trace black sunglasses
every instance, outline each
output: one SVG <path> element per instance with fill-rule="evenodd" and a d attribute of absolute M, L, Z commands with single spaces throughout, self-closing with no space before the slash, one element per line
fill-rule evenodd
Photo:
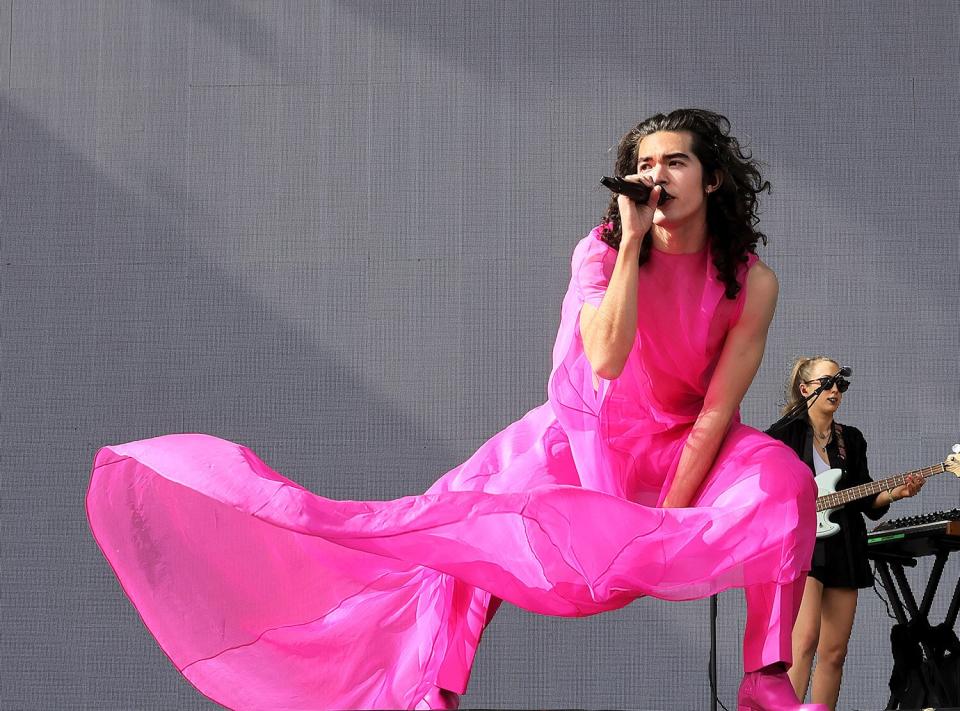
<path fill-rule="evenodd" d="M 838 390 L 841 394 L 846 392 L 850 385 L 850 381 L 845 378 L 838 376 L 824 376 L 814 380 L 804 381 L 804 384 L 818 383 L 822 385 L 824 390 L 830 390 L 835 383 Z"/>

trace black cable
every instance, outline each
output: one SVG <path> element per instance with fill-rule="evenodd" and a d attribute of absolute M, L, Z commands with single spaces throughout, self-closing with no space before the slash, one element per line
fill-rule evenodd
<path fill-rule="evenodd" d="M 720 699 L 717 690 L 716 680 L 713 674 L 712 666 L 708 671 L 712 696 L 713 701 L 718 704 L 725 711 L 729 711 L 729 710 Z"/>
<path fill-rule="evenodd" d="M 717 704 L 725 711 L 730 711 L 719 698 L 717 687 L 717 681 L 715 672 L 716 668 L 716 638 L 715 633 L 716 627 L 718 594 L 714 594 L 711 598 L 710 610 L 711 624 L 711 642 L 708 666 L 708 676 L 711 692 L 711 698 L 714 710 Z"/>
<path fill-rule="evenodd" d="M 891 612 L 889 602 L 881 593 L 877 585 L 877 576 L 876 563 L 872 563 L 873 581 L 872 588 L 876 596 L 883 602 L 888 618 L 897 622 L 897 618 Z"/>

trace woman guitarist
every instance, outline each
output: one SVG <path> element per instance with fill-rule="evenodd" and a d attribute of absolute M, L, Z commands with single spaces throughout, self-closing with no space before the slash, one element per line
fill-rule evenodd
<path fill-rule="evenodd" d="M 813 678 L 812 702 L 826 704 L 834 710 L 838 699 L 843 667 L 855 614 L 859 589 L 873 586 L 873 576 L 866 557 L 866 528 L 861 513 L 875 520 L 886 514 L 890 503 L 915 495 L 923 485 L 923 477 L 911 475 L 903 486 L 852 502 L 833 513 L 832 520 L 840 525 L 840 533 L 817 540 L 793 635 L 793 664 L 788 673 L 797 695 L 802 700 L 806 694 L 813 658 L 817 655 L 817 666 Z M 828 385 L 808 407 L 807 416 L 794 421 L 772 435 L 792 448 L 815 475 L 838 467 L 844 472 L 837 484 L 837 490 L 871 482 L 866 457 L 866 442 L 859 429 L 836 422 L 834 418 L 850 382 L 838 374 L 841 367 L 835 360 L 821 356 L 799 358 L 794 364 L 787 385 L 785 411 L 813 393 L 825 381 Z"/>

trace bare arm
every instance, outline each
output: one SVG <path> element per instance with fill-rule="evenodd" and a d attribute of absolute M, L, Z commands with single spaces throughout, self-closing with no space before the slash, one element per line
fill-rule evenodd
<path fill-rule="evenodd" d="M 871 507 L 875 509 L 883 508 L 897 501 L 914 496 L 919 492 L 925 482 L 923 476 L 912 475 L 908 476 L 905 484 L 890 490 L 882 492 L 875 497 Z"/>
<path fill-rule="evenodd" d="M 581 307 L 580 320 L 580 329 L 583 340 L 585 354 L 595 374 L 608 380 L 618 377 L 622 371 L 634 343 L 636 335 L 638 310 L 637 297 L 640 245 L 644 236 L 650 228 L 656 204 L 661 192 L 659 187 L 654 187 L 646 205 L 637 206 L 632 200 L 621 195 L 618 199 L 622 225 L 622 236 L 613 272 L 599 309 L 587 303 Z M 630 180 L 639 176 L 625 176 Z"/>
<path fill-rule="evenodd" d="M 682 451 L 675 477 L 662 505 L 666 507 L 685 507 L 689 505 L 710 468 L 729 428 L 731 421 L 759 367 L 765 347 L 768 329 L 774 314 L 778 292 L 778 284 L 775 273 L 760 261 L 749 270 L 746 280 L 746 301 L 739 322 L 730 330 L 705 396 L 704 404 Z"/>

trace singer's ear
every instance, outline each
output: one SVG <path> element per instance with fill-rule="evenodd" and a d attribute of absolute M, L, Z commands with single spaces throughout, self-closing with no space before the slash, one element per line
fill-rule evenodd
<path fill-rule="evenodd" d="M 723 179 L 723 172 L 719 170 L 714 171 L 709 180 L 705 183 L 704 188 L 708 194 L 714 192 L 722 185 Z"/>

